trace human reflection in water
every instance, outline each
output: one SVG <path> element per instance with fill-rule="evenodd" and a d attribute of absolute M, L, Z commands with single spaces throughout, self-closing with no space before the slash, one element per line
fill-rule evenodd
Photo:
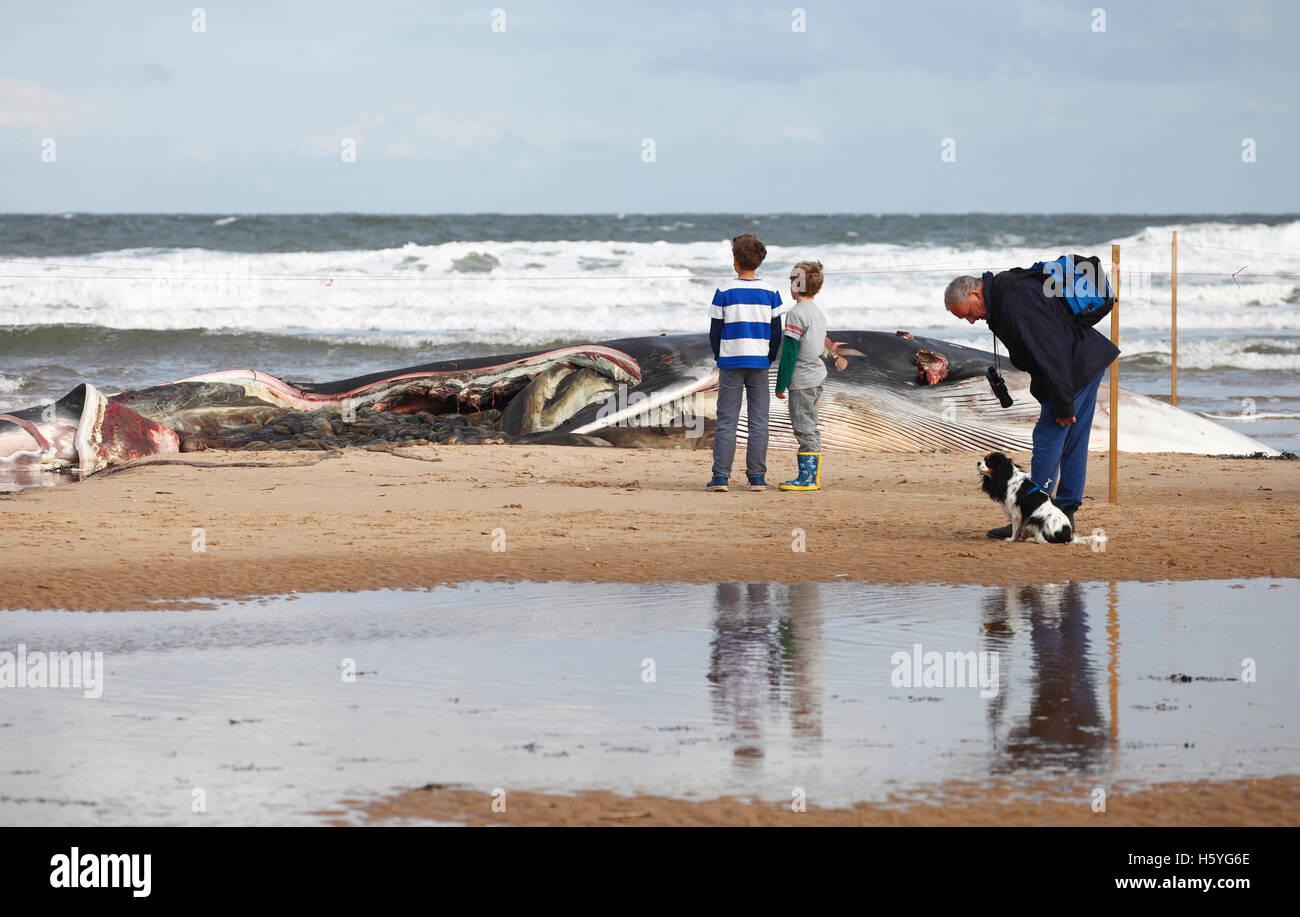
<path fill-rule="evenodd" d="M 714 635 L 708 676 L 716 721 L 733 729 L 734 758 L 741 767 L 759 761 L 765 754 L 763 732 L 765 724 L 782 721 L 788 708 L 796 750 L 806 750 L 817 743 L 822 733 L 822 684 L 823 650 L 822 617 L 818 583 L 800 583 L 792 585 L 721 583 L 716 586 Z"/>
<path fill-rule="evenodd" d="M 1001 653 L 1002 688 L 989 707 L 989 722 L 994 746 L 992 768 L 995 773 L 1063 765 L 1073 771 L 1089 771 L 1105 761 L 1108 742 L 1106 723 L 1099 706 L 1095 681 L 1100 672 L 1089 657 L 1089 639 L 1083 587 L 1076 583 L 1007 587 L 987 597 L 983 611 L 983 647 Z M 1007 713 L 1023 704 L 1026 687 L 1028 691 L 1027 712 Z M 1026 626 L 1028 647 L 1024 646 Z"/>

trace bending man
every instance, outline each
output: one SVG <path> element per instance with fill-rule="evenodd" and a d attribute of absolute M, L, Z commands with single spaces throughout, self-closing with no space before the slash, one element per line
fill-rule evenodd
<path fill-rule="evenodd" d="M 1050 495 L 1056 486 L 1055 504 L 1065 512 L 1074 526 L 1074 514 L 1081 504 L 1086 477 L 1088 447 L 1099 384 L 1105 371 L 1120 351 L 1098 330 L 1073 323 L 1071 309 L 1061 295 L 1049 295 L 1040 276 L 985 273 L 982 278 L 959 276 L 950 283 L 943 294 L 948 312 L 971 323 L 984 319 L 1005 348 L 1013 365 L 1031 376 L 1030 392 L 1042 408 L 1033 432 L 1031 479 Z M 1010 525 L 987 532 L 990 538 L 1009 538 L 1012 530 Z"/>

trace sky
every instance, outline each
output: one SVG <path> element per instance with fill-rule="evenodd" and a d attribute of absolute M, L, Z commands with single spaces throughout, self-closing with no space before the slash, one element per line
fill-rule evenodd
<path fill-rule="evenodd" d="M 1299 4 L 1293 2 L 1169 0 L 1013 0 L 929 2 L 516 2 L 208 2 L 0 3 L 0 212 L 562 212 L 886 212 L 1287 213 L 1300 211 Z"/>

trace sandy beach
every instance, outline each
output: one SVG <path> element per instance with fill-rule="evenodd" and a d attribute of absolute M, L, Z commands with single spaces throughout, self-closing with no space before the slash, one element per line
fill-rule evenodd
<path fill-rule="evenodd" d="M 420 446 L 380 452 L 294 453 L 203 452 L 184 457 L 197 463 L 141 465 L 74 484 L 0 495 L 0 605 L 7 609 L 117 610 L 207 608 L 208 600 L 300 592 L 340 592 L 478 582 L 562 581 L 619 583 L 818 582 L 939 583 L 993 585 L 1292 577 L 1300 567 L 1299 470 L 1294 462 L 1162 454 L 1121 456 L 1120 503 L 1107 504 L 1106 454 L 1094 454 L 1081 531 L 1105 530 L 1106 549 L 993 542 L 983 532 L 1001 521 L 1000 510 L 979 492 L 974 454 L 830 454 L 820 493 L 706 492 L 706 452 L 496 446 Z M 483 789 L 449 783 L 436 771 L 426 771 L 428 786 L 379 784 L 369 793 L 301 811 L 332 825 L 414 822 L 529 825 L 1296 825 L 1300 779 L 1287 775 L 1254 779 L 1181 779 L 1114 789 L 1106 815 L 1090 811 L 1084 776 L 1040 780 L 1041 785 L 951 781 L 888 799 L 792 812 L 789 805 L 734 796 L 694 799 L 644 793 L 547 791 L 543 785 L 511 789 L 507 813 L 494 812 Z M 781 480 L 791 457 L 773 452 L 770 479 Z"/>
<path fill-rule="evenodd" d="M 974 454 L 828 454 L 820 493 L 705 492 L 709 457 L 701 452 L 549 447 L 421 447 L 382 452 L 267 454 L 207 452 L 186 457 L 209 465 L 162 464 L 128 469 L 71 485 L 0 495 L 0 608 L 126 609 L 264 594 L 426 586 L 475 580 L 653 582 L 853 580 L 990 584 L 1295 576 L 1300 567 L 1300 467 L 1291 462 L 1162 454 L 1121 456 L 1120 503 L 1107 504 L 1106 454 L 1093 453 L 1086 502 L 1077 519 L 1080 531 L 1105 530 L 1107 549 L 990 542 L 984 530 L 1003 522 L 1000 509 L 979 493 Z M 769 481 L 790 477 L 790 455 L 771 453 Z"/>
<path fill-rule="evenodd" d="M 1080 783 L 1076 801 L 1037 798 L 1038 793 L 1062 794 L 1060 784 L 1016 788 L 996 785 L 948 784 L 928 790 L 923 801 L 913 796 L 892 798 L 882 803 L 858 803 L 851 807 L 827 809 L 809 803 L 804 811 L 795 811 L 790 804 L 761 803 L 737 798 L 697 801 L 596 792 L 566 796 L 521 791 L 507 795 L 505 811 L 494 811 L 490 794 L 431 784 L 368 803 L 347 800 L 356 809 L 331 809 L 319 813 L 336 825 L 400 823 L 416 819 L 472 825 L 559 826 L 702 826 L 868 827 L 1001 825 L 1006 826 L 1184 827 L 1189 826 L 1292 826 L 1300 824 L 1300 777 L 1283 777 L 1265 780 L 1168 783 L 1153 789 L 1126 791 L 1120 788 L 1109 796 L 1104 812 L 1092 810 L 1088 786 Z"/>

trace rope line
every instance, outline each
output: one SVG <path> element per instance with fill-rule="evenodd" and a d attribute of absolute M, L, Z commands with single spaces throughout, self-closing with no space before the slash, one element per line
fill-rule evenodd
<path fill-rule="evenodd" d="M 109 280 L 143 282 L 189 281 L 225 277 L 247 280 L 279 280 L 311 282 L 331 286 L 357 282 L 441 282 L 460 279 L 475 279 L 475 274 L 425 274 L 406 276 L 339 275 L 319 274 L 268 274 L 221 271 L 185 270 L 173 273 L 138 276 L 129 276 L 106 274 L 60 274 L 0 273 L 0 279 Z M 732 273 L 720 274 L 678 275 L 610 275 L 588 276 L 556 275 L 537 276 L 483 275 L 486 279 L 501 282 L 559 282 L 653 280 L 702 280 L 734 277 Z M 980 272 L 982 267 L 968 266 L 960 268 L 851 269 L 822 272 L 827 275 L 951 274 L 955 271 Z M 1244 271 L 1199 272 L 1178 270 L 1180 276 L 1300 280 L 1300 273 L 1259 273 Z M 1166 270 L 1156 271 L 1121 267 L 1122 272 L 1145 274 L 1151 276 L 1171 276 L 1173 272 Z M 775 282 L 786 279 L 783 275 L 774 278 L 766 275 Z M 144 270 L 148 268 L 124 268 L 124 270 Z"/>
<path fill-rule="evenodd" d="M 557 275 L 519 276 L 492 274 L 488 272 L 463 272 L 436 274 L 417 272 L 401 275 L 351 275 L 308 273 L 257 273 L 237 271 L 218 271 L 201 269 L 181 270 L 162 275 L 158 265 L 132 266 L 81 264 L 0 258 L 0 264 L 6 264 L 64 268 L 73 270 L 154 271 L 154 276 L 140 279 L 165 279 L 192 274 L 205 277 L 220 276 L 266 279 L 315 280 L 357 280 L 396 281 L 471 278 L 477 275 L 497 280 L 553 280 L 576 281 L 599 280 L 681 280 L 727 278 L 735 276 L 733 272 L 719 273 L 643 275 Z M 925 273 L 952 270 L 983 270 L 964 261 L 922 262 L 889 269 L 856 268 L 822 272 L 828 274 Z M 91 274 L 76 276 L 70 279 L 111 279 L 102 275 Z M 44 274 L 5 274 L 0 276 L 30 278 L 48 276 Z M 788 275 L 775 275 L 768 273 L 768 277 L 779 276 L 785 280 Z"/>

